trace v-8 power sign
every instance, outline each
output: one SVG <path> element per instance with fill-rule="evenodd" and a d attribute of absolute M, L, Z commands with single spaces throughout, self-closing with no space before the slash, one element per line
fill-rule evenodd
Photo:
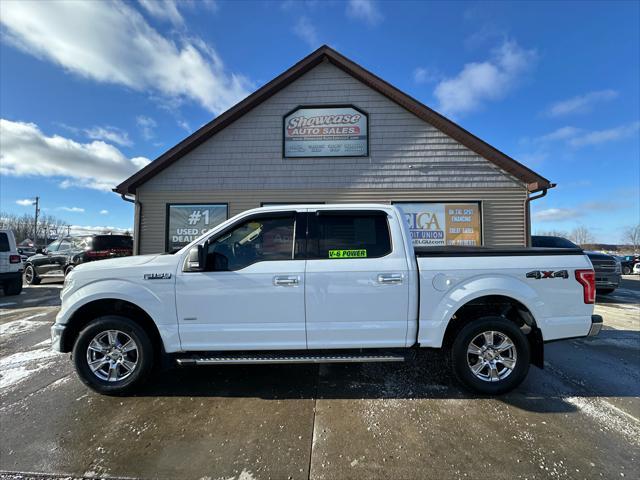
<path fill-rule="evenodd" d="M 198 204 L 182 205 L 170 204 L 168 207 L 167 235 L 166 246 L 167 251 L 174 251 L 181 248 L 227 219 L 227 206 L 222 204 Z"/>

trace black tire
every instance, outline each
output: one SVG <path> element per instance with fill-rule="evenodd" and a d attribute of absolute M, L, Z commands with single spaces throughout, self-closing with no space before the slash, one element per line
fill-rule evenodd
<path fill-rule="evenodd" d="M 154 353 L 152 342 L 144 329 L 129 318 L 115 315 L 109 315 L 94 319 L 81 331 L 74 345 L 73 352 L 73 359 L 76 371 L 83 383 L 96 392 L 108 395 L 121 395 L 133 392 L 149 375 L 153 366 Z M 118 331 L 127 335 L 134 341 L 137 347 L 136 358 L 136 364 L 129 375 L 121 380 L 110 381 L 101 378 L 93 372 L 89 365 L 88 355 L 89 345 L 99 334 L 109 331 Z"/>
<path fill-rule="evenodd" d="M 622 273 L 625 275 L 630 275 L 632 273 L 632 269 L 628 266 L 624 266 L 622 269 Z"/>
<path fill-rule="evenodd" d="M 525 378 L 528 372 L 530 363 L 530 348 L 528 339 L 516 324 L 502 317 L 484 317 L 471 322 L 462 328 L 456 337 L 451 348 L 451 357 L 453 372 L 460 383 L 466 388 L 474 392 L 486 395 L 497 395 L 505 393 L 517 387 Z M 468 361 L 468 355 L 474 356 L 468 352 L 471 342 L 483 333 L 488 331 L 498 332 L 497 337 L 507 336 L 513 344 L 516 356 L 516 362 L 510 373 L 500 380 L 489 381 L 478 378 L 472 371 Z"/>
<path fill-rule="evenodd" d="M 28 285 L 39 285 L 41 282 L 41 278 L 37 276 L 37 274 L 34 266 L 32 265 L 27 265 L 25 268 L 24 276 L 25 282 Z"/>
<path fill-rule="evenodd" d="M 9 296 L 18 295 L 21 293 L 23 285 L 22 281 L 22 277 L 19 278 L 12 281 L 7 281 L 3 286 L 4 295 Z"/>
<path fill-rule="evenodd" d="M 608 289 L 598 289 L 596 290 L 597 294 L 603 295 L 607 295 L 613 293 L 615 290 L 615 288 L 610 288 Z"/>

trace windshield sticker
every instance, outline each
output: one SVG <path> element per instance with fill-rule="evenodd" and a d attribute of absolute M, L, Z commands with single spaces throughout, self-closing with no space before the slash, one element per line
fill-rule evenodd
<path fill-rule="evenodd" d="M 328 255 L 330 259 L 353 258 L 367 258 L 367 249 L 353 249 L 351 250 L 329 250 Z"/>

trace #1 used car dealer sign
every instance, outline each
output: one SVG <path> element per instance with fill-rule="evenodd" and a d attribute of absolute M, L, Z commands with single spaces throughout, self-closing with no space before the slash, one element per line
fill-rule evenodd
<path fill-rule="evenodd" d="M 284 117 L 283 147 L 285 157 L 325 157 L 368 156 L 368 119 L 366 114 L 352 107 L 319 107 L 315 108 L 301 107 L 295 110 Z"/>

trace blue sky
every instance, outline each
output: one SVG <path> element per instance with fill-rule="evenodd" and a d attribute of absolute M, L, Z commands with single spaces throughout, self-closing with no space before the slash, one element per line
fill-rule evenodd
<path fill-rule="evenodd" d="M 3 1 L 0 5 L 0 144 L 2 151 L 0 187 L 1 210 L 19 213 L 33 211 L 24 200 L 39 194 L 44 211 L 75 225 L 129 228 L 134 224 L 132 207 L 109 189 L 208 121 L 325 42 L 417 99 L 446 115 L 491 144 L 558 184 L 546 197 L 533 203 L 533 231 L 568 231 L 581 224 L 589 228 L 597 241 L 619 242 L 623 228 L 640 221 L 640 2 L 466 2 L 300 1 L 256 2 L 142 0 L 127 2 L 56 2 Z"/>

